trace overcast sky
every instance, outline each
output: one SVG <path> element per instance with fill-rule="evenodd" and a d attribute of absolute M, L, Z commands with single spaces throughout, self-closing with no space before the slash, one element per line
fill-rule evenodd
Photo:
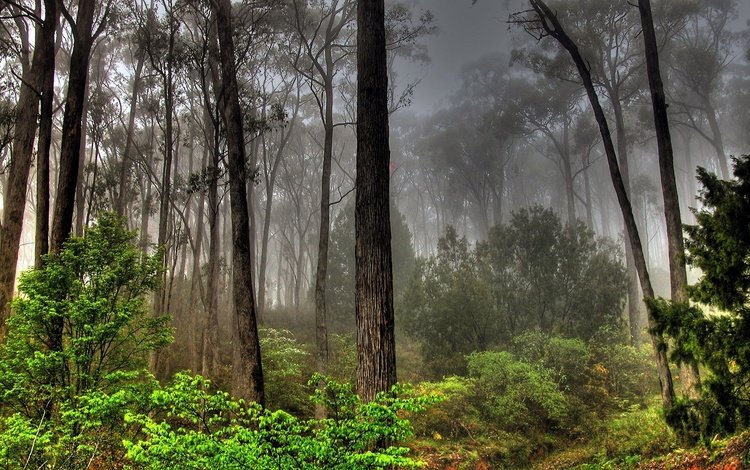
<path fill-rule="evenodd" d="M 425 40 L 431 59 L 430 63 L 420 68 L 407 64 L 401 70 L 399 79 L 404 80 L 408 77 L 421 77 L 422 81 L 415 92 L 411 110 L 421 114 L 430 112 L 439 107 L 446 97 L 456 90 L 459 84 L 458 78 L 464 66 L 488 54 L 509 50 L 511 41 L 507 23 L 509 12 L 517 10 L 525 4 L 522 0 L 479 0 L 472 6 L 472 0 L 417 0 L 422 7 L 430 10 L 434 15 L 439 32 Z M 747 24 L 750 13 L 750 0 L 739 0 L 740 8 L 740 17 L 734 24 L 738 26 Z"/>

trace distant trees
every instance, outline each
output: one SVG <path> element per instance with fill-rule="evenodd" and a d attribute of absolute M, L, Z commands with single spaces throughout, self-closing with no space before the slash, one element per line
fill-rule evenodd
<path fill-rule="evenodd" d="M 331 329 L 338 331 L 350 331 L 355 323 L 354 310 L 355 260 L 355 205 L 352 197 L 339 213 L 332 225 L 329 265 L 327 287 L 328 309 Z M 415 264 L 415 258 L 411 235 L 407 221 L 391 196 L 390 209 L 391 243 L 393 258 L 393 277 L 395 310 L 397 316 L 400 306 L 400 300 L 406 292 L 409 279 L 412 277 Z"/>
<path fill-rule="evenodd" d="M 442 374 L 462 369 L 462 355 L 506 344 L 521 333 L 538 329 L 548 333 L 589 339 L 602 328 L 618 325 L 626 289 L 624 268 L 619 261 L 617 250 L 608 242 L 598 239 L 580 221 L 572 225 L 564 225 L 550 209 L 535 208 L 515 212 L 507 225 L 493 227 L 487 242 L 480 242 L 472 249 L 465 238 L 460 238 L 454 229 L 449 228 L 439 243 L 437 255 L 421 261 L 407 289 L 402 319 L 408 332 L 422 341 L 426 357 L 433 358 L 430 365 Z"/>

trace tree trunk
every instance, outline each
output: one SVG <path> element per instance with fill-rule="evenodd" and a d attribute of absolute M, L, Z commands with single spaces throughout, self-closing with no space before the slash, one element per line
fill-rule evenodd
<path fill-rule="evenodd" d="M 357 96 L 357 154 L 355 227 L 356 231 L 355 252 L 356 271 L 355 302 L 357 330 L 357 391 L 363 400 L 372 401 L 377 392 L 388 390 L 396 381 L 392 264 L 389 206 L 389 140 L 387 94 L 388 87 L 383 0 L 359 0 L 357 7 L 357 69 L 358 73 Z"/>
<path fill-rule="evenodd" d="M 233 252 L 232 258 L 233 278 L 233 291 L 237 337 L 235 348 L 237 353 L 233 371 L 233 391 L 236 396 L 248 399 L 264 405 L 264 389 L 260 345 L 258 335 L 252 274 L 249 219 L 246 189 L 246 159 L 243 132 L 242 112 L 240 106 L 236 74 L 230 0 L 212 0 L 212 5 L 216 19 L 220 50 L 224 105 L 223 115 L 226 128 L 228 153 Z"/>
<path fill-rule="evenodd" d="M 317 358 L 317 371 L 325 373 L 329 358 L 327 333 L 326 290 L 328 259 L 328 251 L 330 227 L 330 188 L 333 146 L 333 90 L 332 77 L 330 73 L 325 79 L 325 109 L 323 163 L 321 181 L 320 217 L 315 288 L 315 317 Z M 332 61 L 330 48 L 326 48 L 326 62 Z"/>
<path fill-rule="evenodd" d="M 55 59 L 55 35 L 60 13 L 58 9 L 56 0 L 44 0 L 45 10 L 45 17 L 43 27 L 44 32 L 40 46 L 44 52 L 46 64 L 41 81 L 40 118 L 39 133 L 37 149 L 37 164 L 36 179 L 37 203 L 35 237 L 35 267 L 40 268 L 42 264 L 42 258 L 49 250 L 50 179 L 50 172 L 49 168 L 53 118 Z"/>
<path fill-rule="evenodd" d="M 131 164 L 131 156 L 134 132 L 135 130 L 135 120 L 142 79 L 142 73 L 145 60 L 145 53 L 140 53 L 138 57 L 134 73 L 128 122 L 126 133 L 125 144 L 120 164 L 117 199 L 115 205 L 115 210 L 119 215 L 124 215 L 127 202 L 127 191 L 129 180 L 129 175 Z"/>
<path fill-rule="evenodd" d="M 666 223 L 672 302 L 689 303 L 682 226 L 676 182 L 674 171 L 673 152 L 664 90 L 659 67 L 658 46 L 652 16 L 650 0 L 639 0 L 639 6 L 645 49 L 647 71 L 652 101 L 659 157 L 659 165 Z M 700 395 L 700 379 L 695 359 L 683 362 L 681 373 L 683 389 L 686 395 L 692 399 L 698 399 Z"/>
<path fill-rule="evenodd" d="M 16 113 L 9 174 L 4 197 L 4 207 L 0 237 L 0 339 L 5 338 L 6 322 L 10 312 L 10 301 L 13 295 L 19 248 L 25 210 L 29 175 L 32 161 L 39 111 L 39 91 L 45 72 L 44 68 L 49 66 L 49 61 L 45 56 L 45 48 L 37 46 L 33 55 L 32 63 L 23 68 L 18 102 L 15 109 Z M 35 32 L 35 44 L 39 45 L 43 40 L 44 32 L 42 25 L 37 25 Z"/>
<path fill-rule="evenodd" d="M 555 15 L 542 0 L 530 0 L 531 6 L 539 16 L 543 27 L 553 37 L 569 52 L 581 78 L 599 127 L 613 184 L 625 223 L 630 244 L 633 250 L 634 259 L 643 292 L 646 297 L 653 298 L 654 294 L 631 204 L 620 172 L 615 149 L 606 117 L 599 101 L 591 76 L 590 70 L 574 42 L 569 38 Z M 651 338 L 659 377 L 663 407 L 670 410 L 674 402 L 674 389 L 667 356 L 667 343 L 663 337 L 652 333 Z M 650 329 L 655 326 L 653 314 L 649 309 L 648 321 Z"/>

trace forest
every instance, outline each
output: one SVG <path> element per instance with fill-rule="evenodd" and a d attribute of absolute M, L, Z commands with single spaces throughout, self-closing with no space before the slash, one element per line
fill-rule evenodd
<path fill-rule="evenodd" d="M 750 3 L 735 0 L 0 0 L 0 468 L 13 469 L 579 469 L 750 469 Z"/>

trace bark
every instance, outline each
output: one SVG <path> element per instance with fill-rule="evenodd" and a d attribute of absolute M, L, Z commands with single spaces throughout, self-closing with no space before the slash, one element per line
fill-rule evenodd
<path fill-rule="evenodd" d="M 231 211 L 232 223 L 232 245 L 233 291 L 236 327 L 236 360 L 233 369 L 233 391 L 236 396 L 248 399 L 264 405 L 264 388 L 260 346 L 258 334 L 252 274 L 249 220 L 246 185 L 247 180 L 245 166 L 246 160 L 243 129 L 243 124 L 238 91 L 232 29 L 230 0 L 212 0 L 211 4 L 215 13 L 220 51 L 224 103 L 223 116 L 226 127 L 228 154 Z"/>
<path fill-rule="evenodd" d="M 34 52 L 31 64 L 23 67 L 19 97 L 16 107 L 16 116 L 12 146 L 12 155 L 4 198 L 4 208 L 0 236 L 0 339 L 5 338 L 6 322 L 10 312 L 10 301 L 13 295 L 19 249 L 25 209 L 29 175 L 33 156 L 34 139 L 36 135 L 39 112 L 39 91 L 45 67 L 50 63 L 45 57 L 45 49 L 39 46 Z M 37 25 L 35 32 L 35 44 L 39 44 L 43 39 L 43 27 Z"/>
<path fill-rule="evenodd" d="M 94 12 L 97 4 L 96 0 L 79 0 L 75 26 L 74 45 L 70 60 L 67 97 L 65 102 L 56 200 L 53 214 L 51 236 L 50 251 L 58 252 L 71 232 L 75 205 L 75 195 L 78 179 L 84 108 L 90 56 L 95 37 L 93 30 Z"/>
<path fill-rule="evenodd" d="M 40 268 L 42 264 L 42 258 L 49 250 L 50 177 L 49 169 L 53 118 L 55 61 L 55 35 L 60 14 L 56 0 L 44 0 L 45 9 L 44 30 L 40 46 L 44 52 L 46 64 L 41 81 L 40 115 L 39 134 L 37 148 L 36 190 L 37 198 L 35 240 L 35 267 Z"/>
<path fill-rule="evenodd" d="M 654 294 L 643 252 L 642 245 L 629 198 L 619 167 L 616 153 L 608 123 L 594 86 L 588 66 L 577 46 L 566 33 L 555 15 L 542 0 L 530 0 L 530 4 L 538 16 L 544 31 L 558 41 L 569 53 L 580 75 L 600 130 L 611 177 L 625 224 L 630 244 L 633 250 L 634 259 L 643 292 L 646 297 L 653 298 Z M 667 343 L 663 337 L 652 333 L 651 338 L 660 384 L 662 403 L 665 409 L 670 409 L 674 402 L 674 389 L 667 356 Z M 653 312 L 648 311 L 649 328 L 655 325 Z"/>
<path fill-rule="evenodd" d="M 357 391 L 363 400 L 372 401 L 377 392 L 389 390 L 396 380 L 391 240 L 389 209 L 389 140 L 387 96 L 388 89 L 383 0 L 359 0 L 357 8 L 357 69 L 358 73 L 357 96 L 357 154 L 355 230 L 355 256 L 356 268 L 355 301 L 357 332 Z"/>
<path fill-rule="evenodd" d="M 682 226 L 676 180 L 674 170 L 673 151 L 664 89 L 659 66 L 658 47 L 653 21 L 650 0 L 639 0 L 639 6 L 645 49 L 647 72 L 651 94 L 659 158 L 659 165 L 666 223 L 671 293 L 672 301 L 680 303 L 689 303 Z M 692 360 L 683 362 L 681 372 L 683 389 L 686 395 L 692 399 L 698 399 L 700 395 L 700 379 L 696 362 Z"/>

